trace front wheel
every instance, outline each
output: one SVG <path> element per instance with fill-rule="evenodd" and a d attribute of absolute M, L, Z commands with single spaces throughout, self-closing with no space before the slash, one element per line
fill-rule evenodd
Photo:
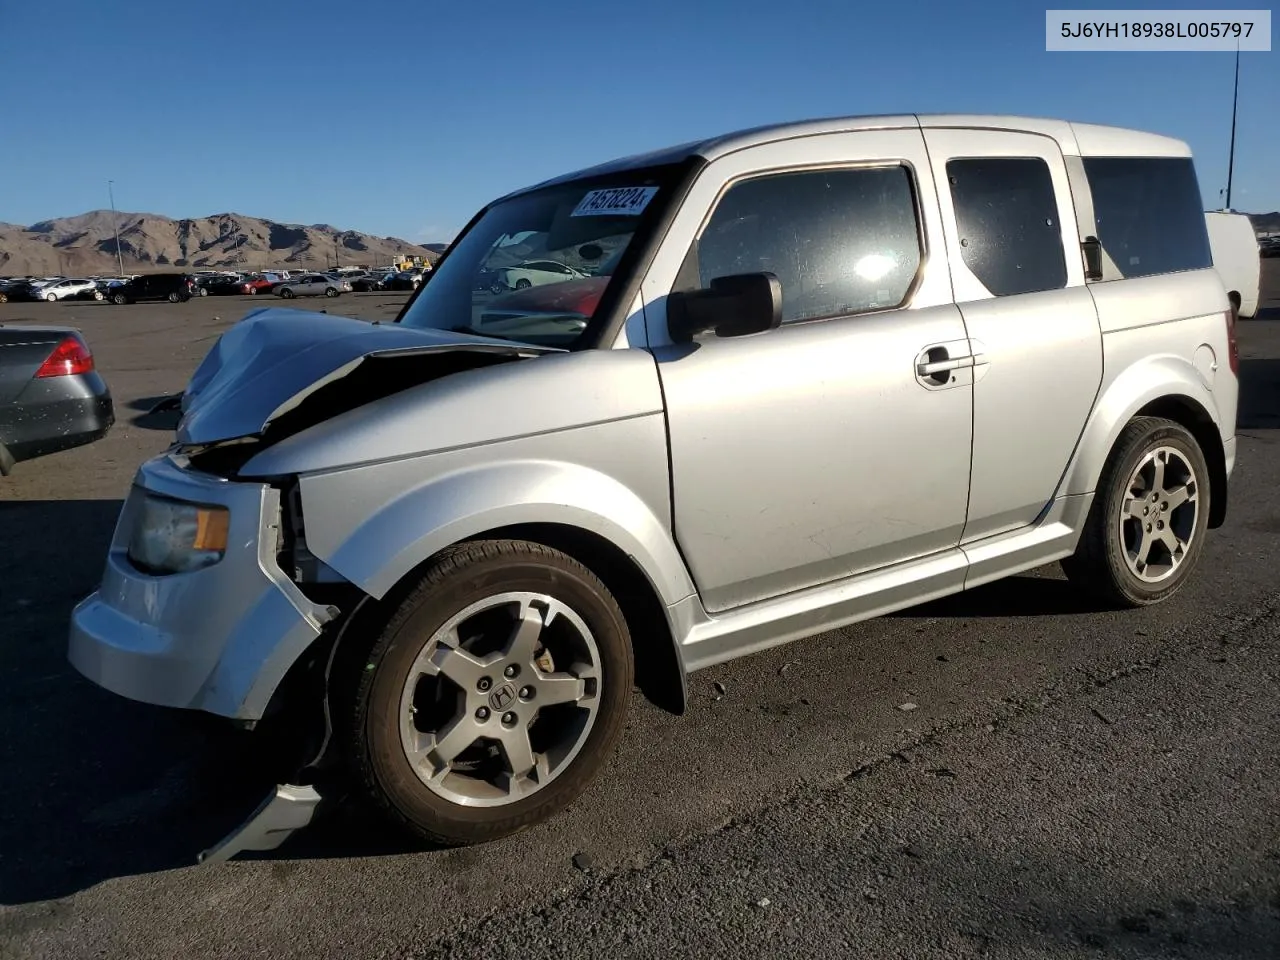
<path fill-rule="evenodd" d="M 294 293 L 290 288 L 286 288 L 280 291 L 280 296 L 283 298 L 290 299 L 294 297 Z"/>
<path fill-rule="evenodd" d="M 338 291 L 334 288 L 330 287 L 325 289 L 324 295 L 329 298 L 338 297 Z"/>
<path fill-rule="evenodd" d="M 1111 604 L 1130 607 L 1145 606 L 1165 600 L 1183 585 L 1202 552 L 1212 492 L 1205 457 L 1195 438 L 1181 425 L 1163 418 L 1139 417 L 1130 422 L 1120 435 L 1103 470 L 1077 551 L 1061 564 L 1070 579 Z"/>
<path fill-rule="evenodd" d="M 355 663 L 348 750 L 368 797 L 395 822 L 428 841 L 446 845 L 474 844 L 515 833 L 558 814 L 584 791 L 617 742 L 626 715 L 634 677 L 628 630 L 616 601 L 596 576 L 571 557 L 543 546 L 522 541 L 498 540 L 465 543 L 437 558 L 403 600 L 367 655 Z"/>
<path fill-rule="evenodd" d="M 51 292 L 45 296 L 45 300 L 50 303 L 56 302 L 58 299 L 57 295 Z"/>
<path fill-rule="evenodd" d="M 519 278 L 515 284 L 515 289 L 520 290 L 529 289 L 532 285 L 531 281 L 526 278 Z"/>
<path fill-rule="evenodd" d="M 111 302 L 116 305 L 122 305 L 126 303 L 126 296 L 120 293 L 116 293 L 110 296 Z"/>

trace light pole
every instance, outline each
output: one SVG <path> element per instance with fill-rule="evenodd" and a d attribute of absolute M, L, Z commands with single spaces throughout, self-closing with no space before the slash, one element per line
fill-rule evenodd
<path fill-rule="evenodd" d="M 109 196 L 113 217 L 113 226 L 118 265 L 118 274 L 122 279 L 124 275 L 118 228 L 118 218 L 114 204 L 113 187 L 113 181 L 108 179 Z"/>
<path fill-rule="evenodd" d="M 1233 175 L 1237 111 L 1240 50 L 1238 43 L 1235 64 L 1235 75 L 1233 97 L 1233 107 L 1229 156 L 1229 164 L 1225 209 L 1232 210 L 1231 198 Z"/>

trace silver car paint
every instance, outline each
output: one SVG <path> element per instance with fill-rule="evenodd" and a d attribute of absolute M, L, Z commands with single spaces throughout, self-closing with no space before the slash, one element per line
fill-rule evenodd
<path fill-rule="evenodd" d="M 1239 384 L 1229 367 L 1225 314 L 1230 306 L 1216 270 L 1201 270 L 1169 275 L 1092 283 L 1089 288 L 1097 307 L 1107 361 L 1099 397 L 1090 416 L 1083 439 L 1069 468 L 1062 491 L 1067 494 L 1093 492 L 1108 452 L 1130 418 L 1153 401 L 1172 396 L 1195 404 L 1215 425 L 1228 449 L 1227 467 L 1232 467 Z M 1213 358 L 1199 371 L 1194 359 L 1203 347 Z"/>
<path fill-rule="evenodd" d="M 1088 512 L 1093 495 L 1056 498 L 1033 529 L 1014 531 L 925 557 L 721 613 L 708 613 L 696 595 L 670 609 L 673 633 L 678 639 L 680 661 L 688 673 L 788 642 L 923 603 L 1069 556 L 1075 550 L 1080 526 Z"/>
<path fill-rule="evenodd" d="M 771 645 L 927 600 L 1066 556 L 1073 551 L 1106 455 L 1126 420 L 1149 402 L 1173 395 L 1200 406 L 1219 428 L 1228 469 L 1234 461 L 1236 382 L 1226 365 L 1225 290 L 1213 271 L 1081 285 L 1077 219 L 1064 188 L 1073 156 L 1083 153 L 1183 156 L 1187 146 L 1168 137 L 1023 117 L 899 117 L 834 119 L 756 130 L 604 165 L 615 170 L 699 154 L 710 161 L 671 224 L 612 351 L 540 358 L 457 374 L 336 417 L 260 453 L 248 466 L 263 475 L 298 470 L 308 549 L 375 598 L 433 553 L 459 539 L 514 524 L 559 523 L 593 531 L 634 559 L 663 603 L 684 670 L 694 670 Z M 789 328 L 738 340 L 675 346 L 665 332 L 665 300 L 680 262 L 726 183 L 768 168 L 907 160 L 916 170 L 928 250 L 916 289 L 906 309 Z M 1071 278 L 1067 291 L 994 301 L 947 258 L 950 210 L 938 191 L 946 156 L 925 153 L 924 138 L 968 152 L 994 142 L 990 131 L 1010 131 L 1022 148 L 1051 136 L 1065 157 L 1053 166 Z M 94 646 L 104 660 L 95 669 L 140 698 L 166 702 L 171 693 L 113 654 L 121 635 L 87 636 L 78 610 L 72 648 Z M 930 390 L 909 374 L 920 349 L 935 342 L 973 350 L 983 361 L 948 390 Z M 174 619 L 195 590 L 166 579 L 110 629 Z M 872 405 L 885 390 L 916 418 L 934 404 L 946 426 L 923 439 L 917 423 L 852 418 L 849 404 Z M 798 472 L 760 449 L 737 413 L 745 405 L 783 457 L 813 457 L 807 501 L 784 483 Z M 1002 437 L 1001 406 L 1025 428 L 1039 414 L 1058 440 L 1031 444 L 1032 458 Z M 206 434 L 223 438 L 269 415 L 279 397 L 253 398 L 257 387 L 243 391 L 244 409 Z M 788 403 L 818 419 L 793 418 L 742 388 L 742 372 L 766 372 Z M 249 717 L 277 672 L 263 669 L 238 707 L 208 696 L 190 705 Z M 257 643 L 276 646 L 270 664 L 291 658 L 318 615 L 313 609 L 278 639 L 268 630 Z M 226 642 L 216 625 L 187 622 L 182 642 L 217 658 Z M 205 606 L 218 604 L 229 587 L 208 573 L 197 573 Z M 1015 325 L 1015 299 L 1037 315 L 1052 323 Z M 970 423 L 976 509 L 966 509 Z M 268 573 L 265 578 L 298 610 L 297 589 Z M 878 459 L 859 465 L 850 437 L 876 451 Z M 109 592 L 81 605 L 86 611 L 120 602 Z M 939 451 L 948 477 L 924 478 Z M 266 536 L 272 508 L 263 500 L 257 536 Z M 807 430 L 827 434 L 828 446 L 804 441 Z M 148 466 L 139 482 L 168 483 Z M 1018 470 L 1001 469 L 997 460 L 1017 456 Z M 265 486 L 236 482 L 262 500 Z M 892 485 L 913 495 L 886 500 Z M 224 405 L 207 401 L 212 422 Z M 573 386 L 560 390 L 549 370 Z"/>
<path fill-rule="evenodd" d="M 118 521 L 100 588 L 76 607 L 72 619 L 69 660 L 84 676 L 120 695 L 161 705 L 198 709 L 230 717 L 257 719 L 290 666 L 318 636 L 333 612 L 309 601 L 279 568 L 275 560 L 280 494 L 266 485 L 226 481 L 180 468 L 162 456 L 142 465 Z M 189 573 L 157 577 L 142 574 L 127 560 L 128 543 L 143 490 L 181 500 L 228 507 L 231 518 L 227 555 L 214 566 Z"/>
<path fill-rule="evenodd" d="M 659 414 L 522 439 L 301 478 L 301 489 L 308 547 L 328 565 L 373 596 L 380 596 L 422 561 L 450 544 L 491 530 L 528 523 L 559 524 L 587 531 L 607 539 L 638 565 L 665 604 L 675 603 L 694 592 L 669 532 L 669 483 L 664 454 L 664 425 Z M 653 458 L 642 462 L 638 454 L 651 454 Z"/>
<path fill-rule="evenodd" d="M 973 451 L 964 542 L 970 542 L 1034 523 L 1053 496 L 1097 396 L 1102 377 L 1103 358 L 1102 337 L 1093 301 L 1085 284 L 1071 190 L 1058 143 L 1046 135 L 991 130 L 925 129 L 924 136 L 929 150 L 956 299 L 977 358 L 973 396 Z M 1044 160 L 1052 176 L 1066 265 L 1065 289 L 995 298 L 965 265 L 946 173 L 948 159 L 985 156 L 1037 157 Z M 1016 459 L 1018 470 L 1008 468 Z"/>
<path fill-rule="evenodd" d="M 351 290 L 350 282 L 346 280 L 338 280 L 322 275 L 304 275 L 296 279 L 290 278 L 284 283 L 276 287 L 273 292 L 277 296 L 283 296 L 283 291 L 288 290 L 297 296 L 321 296 L 325 294 L 328 288 L 332 288 L 340 294 Z"/>
<path fill-rule="evenodd" d="M 182 399 L 183 417 L 177 428 L 177 441 L 186 444 L 205 444 L 259 434 L 277 417 L 293 408 L 325 385 L 346 375 L 370 357 L 421 354 L 462 350 L 514 357 L 544 354 L 548 349 L 448 332 L 369 323 L 338 316 L 279 308 L 256 310 L 225 332 L 194 373 Z"/>
<path fill-rule="evenodd" d="M 719 196 L 736 179 L 765 171 L 844 164 L 906 161 L 918 171 L 928 171 L 928 157 L 918 128 L 829 134 L 757 145 L 730 152 L 708 165 L 685 199 L 642 286 L 650 347 L 659 362 L 670 428 L 675 532 L 707 610 L 723 610 L 955 546 L 963 530 L 970 445 L 971 407 L 968 370 L 948 388 L 927 387 L 912 375 L 917 357 L 931 345 L 948 344 L 966 354 L 964 322 L 952 300 L 945 258 L 928 249 L 908 310 L 790 326 L 768 334 L 729 340 L 704 339 L 695 348 L 671 343 L 666 331 L 665 302 L 687 250 L 701 231 Z M 928 176 L 919 178 L 920 206 L 927 237 L 940 237 L 939 208 Z M 924 457 L 938 469 L 920 469 Z"/>
<path fill-rule="evenodd" d="M 1004 115 L 964 114 L 893 114 L 833 117 L 761 126 L 622 158 L 564 174 L 512 192 L 501 200 L 550 185 L 589 176 L 611 174 L 653 165 L 679 162 L 692 155 L 714 161 L 737 151 L 765 144 L 805 140 L 823 135 L 877 130 L 947 128 L 1038 133 L 1055 138 L 1065 155 L 1138 156 L 1190 157 L 1191 153 L 1187 143 L 1173 138 L 1138 130 L 1055 119 Z"/>
<path fill-rule="evenodd" d="M 532 436 L 661 413 L 664 407 L 652 357 L 641 351 L 587 351 L 539 357 L 535 362 L 516 362 L 471 370 L 434 380 L 344 413 L 265 449 L 246 463 L 240 472 L 246 476 L 279 476 L 351 468 L 367 462 L 390 460 Z"/>

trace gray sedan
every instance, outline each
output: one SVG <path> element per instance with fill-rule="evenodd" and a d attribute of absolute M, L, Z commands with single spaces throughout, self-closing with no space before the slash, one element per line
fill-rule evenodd
<path fill-rule="evenodd" d="M 292 298 L 296 296 L 319 296 L 334 297 L 353 291 L 350 282 L 341 278 L 324 274 L 306 274 L 298 278 L 289 280 L 276 286 L 273 292 L 278 296 L 285 298 Z"/>

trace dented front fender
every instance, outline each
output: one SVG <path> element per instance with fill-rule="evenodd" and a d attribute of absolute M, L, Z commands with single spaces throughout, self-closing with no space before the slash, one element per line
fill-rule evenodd
<path fill-rule="evenodd" d="M 380 463 L 357 470 L 305 476 L 300 479 L 301 504 L 308 549 L 337 573 L 372 596 L 380 598 L 424 561 L 452 544 L 502 528 L 526 524 L 558 524 L 601 536 L 634 560 L 664 605 L 675 604 L 695 591 L 669 530 L 669 493 L 663 449 L 665 430 L 660 414 L 544 436 L 507 441 L 484 450 L 459 450 L 419 459 Z"/>

